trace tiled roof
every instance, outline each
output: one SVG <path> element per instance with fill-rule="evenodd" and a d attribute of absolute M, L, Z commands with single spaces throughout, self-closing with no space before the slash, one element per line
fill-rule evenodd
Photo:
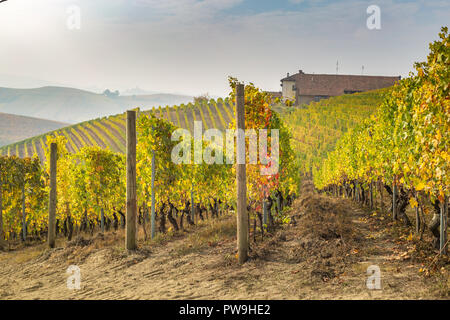
<path fill-rule="evenodd" d="M 282 79 L 280 80 L 283 81 L 295 81 L 296 79 L 297 74 L 296 74 L 289 76 Z"/>

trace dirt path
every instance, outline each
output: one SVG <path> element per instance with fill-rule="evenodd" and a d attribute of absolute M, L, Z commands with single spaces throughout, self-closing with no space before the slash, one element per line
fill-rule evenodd
<path fill-rule="evenodd" d="M 0 299 L 270 299 L 425 299 L 445 298 L 441 292 L 448 292 L 448 276 L 446 286 L 432 277 L 425 277 L 418 272 L 422 266 L 411 252 L 412 241 L 394 241 L 386 228 L 385 217 L 374 216 L 347 200 L 328 198 L 307 192 L 305 197 L 296 200 L 292 209 L 293 223 L 278 230 L 262 242 L 259 234 L 257 245 L 252 244 L 251 260 L 241 267 L 236 264 L 235 249 L 235 219 L 231 216 L 225 216 L 214 222 L 198 226 L 182 235 L 177 235 L 168 241 L 164 240 L 150 244 L 141 244 L 141 250 L 128 255 L 121 249 L 123 242 L 121 234 L 107 233 L 84 245 L 62 246 L 53 250 L 44 250 L 44 245 L 6 253 L 0 253 Z M 366 286 L 367 268 L 371 265 L 379 265 L 381 272 L 382 290 L 368 290 Z M 68 290 L 66 270 L 73 263 L 81 268 L 81 290 Z"/>

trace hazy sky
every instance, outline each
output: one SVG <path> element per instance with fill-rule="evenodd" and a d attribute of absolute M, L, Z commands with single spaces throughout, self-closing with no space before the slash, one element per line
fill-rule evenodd
<path fill-rule="evenodd" d="M 287 72 L 294 73 L 301 69 L 308 73 L 336 73 L 336 60 L 339 60 L 339 74 L 361 74 L 362 64 L 367 75 L 408 75 L 414 61 L 422 60 L 426 57 L 429 42 L 436 39 L 441 26 L 448 25 L 450 21 L 450 0 L 407 1 L 381 0 L 362 1 L 358 0 L 338 1 L 314 0 L 73 0 L 10 0 L 0 4 L 0 74 L 28 77 L 85 88 L 90 87 L 108 88 L 121 90 L 135 86 L 152 91 L 185 93 L 194 95 L 207 92 L 213 95 L 223 96 L 229 93 L 227 76 L 232 75 L 267 90 L 280 90 L 280 80 Z M 369 14 L 365 11 L 369 5 L 378 5 L 381 10 L 381 30 L 369 30 L 365 24 Z M 81 29 L 72 31 L 67 28 L 67 7 L 77 5 L 81 11 Z"/>

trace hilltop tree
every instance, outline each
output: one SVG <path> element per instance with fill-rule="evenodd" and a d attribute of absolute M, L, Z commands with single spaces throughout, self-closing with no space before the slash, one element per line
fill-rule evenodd
<path fill-rule="evenodd" d="M 121 93 L 117 90 L 113 92 L 108 89 L 107 89 L 103 92 L 103 96 L 104 95 L 110 98 L 117 98 L 120 94 Z"/>

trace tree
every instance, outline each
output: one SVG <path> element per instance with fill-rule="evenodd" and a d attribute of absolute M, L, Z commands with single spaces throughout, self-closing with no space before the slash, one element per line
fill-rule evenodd
<path fill-rule="evenodd" d="M 121 93 L 117 90 L 113 92 L 112 92 L 108 89 L 107 89 L 103 92 L 103 96 L 104 95 L 110 98 L 117 98 L 120 94 Z"/>

